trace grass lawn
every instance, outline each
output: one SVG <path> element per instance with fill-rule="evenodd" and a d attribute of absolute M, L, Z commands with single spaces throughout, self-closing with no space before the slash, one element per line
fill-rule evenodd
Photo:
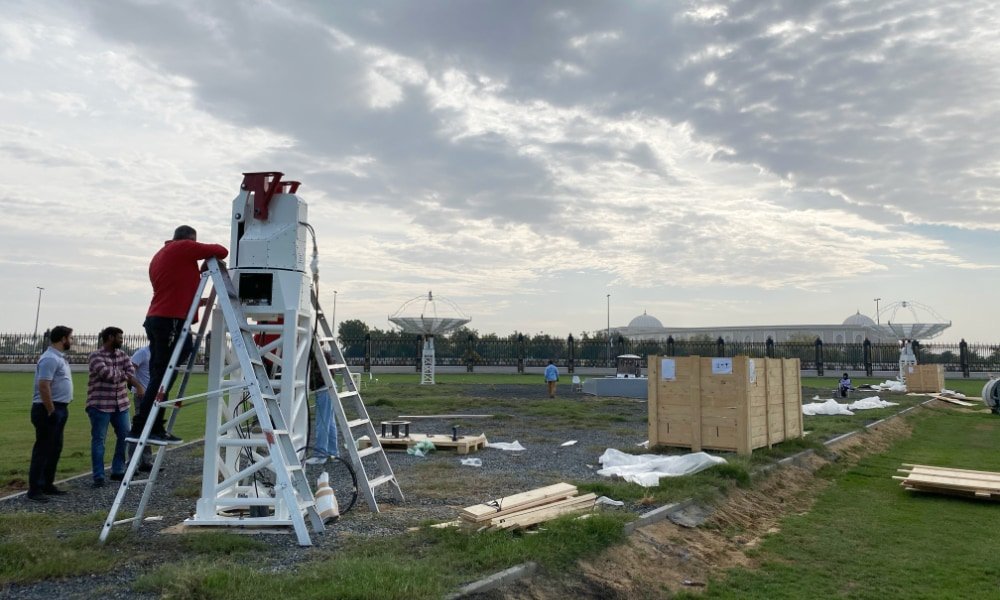
<path fill-rule="evenodd" d="M 0 457 L 0 494 L 26 489 L 31 450 L 34 443 L 34 429 L 30 421 L 31 398 L 33 391 L 33 373 L 0 373 L 0 439 L 4 440 L 5 448 Z M 58 466 L 57 480 L 90 471 L 90 421 L 85 411 L 86 394 L 88 377 L 86 373 L 73 373 L 74 399 L 69 408 L 70 416 L 65 430 L 64 447 Z M 194 440 L 204 436 L 204 403 L 195 403 L 181 411 L 174 429 L 174 433 L 187 440 Z M 204 374 L 193 374 L 186 393 L 193 394 L 205 392 L 207 379 Z M 114 432 L 109 428 L 106 444 L 106 459 L 109 465 L 114 449 Z"/>
<path fill-rule="evenodd" d="M 1000 455 L 995 451 L 1000 434 L 1000 420 L 995 415 L 928 409 L 913 414 L 913 436 L 898 443 L 885 453 L 864 458 L 855 466 L 842 471 L 830 470 L 833 481 L 808 514 L 790 517 L 783 522 L 780 533 L 769 537 L 754 554 L 761 567 L 735 570 L 709 585 L 704 598 L 879 598 L 1000 598 L 1000 567 L 993 558 L 997 543 L 994 527 L 1000 504 L 936 495 L 918 495 L 906 491 L 891 477 L 903 462 L 1000 472 Z"/>

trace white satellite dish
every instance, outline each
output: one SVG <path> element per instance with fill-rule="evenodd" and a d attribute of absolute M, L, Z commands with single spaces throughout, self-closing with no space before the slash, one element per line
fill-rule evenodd
<path fill-rule="evenodd" d="M 430 290 L 426 296 L 418 296 L 404 303 L 388 320 L 399 327 L 402 332 L 421 335 L 424 341 L 422 355 L 421 384 L 434 384 L 434 336 L 441 335 L 454 330 L 470 322 L 471 318 L 463 313 L 456 304 L 442 297 L 435 298 Z"/>

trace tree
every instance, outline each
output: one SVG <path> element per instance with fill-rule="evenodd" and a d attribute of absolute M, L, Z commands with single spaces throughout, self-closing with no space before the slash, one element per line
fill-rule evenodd
<path fill-rule="evenodd" d="M 364 356 L 364 337 L 370 332 L 369 328 L 362 320 L 352 319 L 351 320 L 341 321 L 338 326 L 338 338 L 341 345 L 346 356 L 357 357 Z"/>

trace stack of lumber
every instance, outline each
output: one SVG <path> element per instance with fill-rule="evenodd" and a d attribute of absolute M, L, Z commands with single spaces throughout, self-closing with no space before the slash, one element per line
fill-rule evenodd
<path fill-rule="evenodd" d="M 961 496 L 971 498 L 1000 500 L 1000 472 L 979 471 L 910 464 L 903 464 L 899 471 L 905 473 L 905 476 L 894 476 L 893 478 L 901 481 L 901 485 L 908 490 Z"/>
<path fill-rule="evenodd" d="M 596 494 L 579 495 L 576 487 L 566 483 L 558 483 L 464 508 L 460 512 L 460 521 L 467 523 L 476 524 L 493 529 L 516 529 L 531 526 L 567 514 L 590 511 L 595 506 Z"/>

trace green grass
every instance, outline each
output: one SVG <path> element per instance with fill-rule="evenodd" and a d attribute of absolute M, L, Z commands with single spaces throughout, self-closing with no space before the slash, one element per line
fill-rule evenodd
<path fill-rule="evenodd" d="M 761 566 L 755 570 L 738 569 L 711 583 L 704 598 L 762 598 L 775 599 L 847 597 L 887 599 L 1000 597 L 1000 566 L 992 559 L 997 547 L 995 528 L 998 504 L 937 495 L 918 495 L 906 491 L 891 477 L 903 462 L 1000 472 L 1000 453 L 995 452 L 1000 434 L 1000 419 L 989 414 L 923 410 L 913 415 L 914 434 L 884 453 L 862 459 L 854 468 L 827 470 L 835 476 L 832 485 L 820 496 L 811 513 L 785 518 L 779 533 L 766 539 L 755 555 Z"/>
<path fill-rule="evenodd" d="M 112 569 L 116 565 L 115 551 L 96 545 L 98 532 L 105 515 L 95 513 L 82 518 L 78 515 L 62 514 L 54 512 L 38 513 L 21 512 L 12 514 L 0 514 L 0 587 L 8 583 L 48 579 L 104 572 Z"/>
<path fill-rule="evenodd" d="M 134 587 L 136 591 L 157 593 L 166 598 L 184 599 L 209 598 L 241 600 L 248 597 L 273 597 L 408 600 L 415 598 L 439 598 L 466 582 L 528 560 L 538 561 L 543 568 L 554 572 L 570 567 L 579 559 L 596 554 L 608 546 L 624 540 L 622 515 L 598 514 L 584 521 L 567 516 L 547 523 L 538 534 L 523 535 L 501 531 L 472 534 L 466 531 L 426 528 L 391 539 L 352 542 L 332 556 L 316 559 L 287 572 L 263 572 L 251 565 L 227 559 L 209 560 L 200 557 L 167 564 L 140 578 Z"/>
<path fill-rule="evenodd" d="M 4 442 L 4 456 L 0 470 L 0 493 L 27 488 L 27 475 L 34 438 L 34 430 L 30 420 L 31 401 L 33 390 L 33 373 L 0 373 L 0 437 Z M 69 408 L 70 416 L 65 430 L 64 447 L 58 467 L 57 479 L 90 472 L 90 421 L 85 411 L 87 380 L 87 373 L 73 373 L 74 399 Z M 181 410 L 173 432 L 188 441 L 204 437 L 204 402 L 195 402 Z M 207 378 L 202 374 L 193 374 L 187 390 L 188 394 L 202 393 L 206 390 Z M 106 450 L 106 460 L 110 462 L 115 443 L 113 430 L 109 428 Z"/>

